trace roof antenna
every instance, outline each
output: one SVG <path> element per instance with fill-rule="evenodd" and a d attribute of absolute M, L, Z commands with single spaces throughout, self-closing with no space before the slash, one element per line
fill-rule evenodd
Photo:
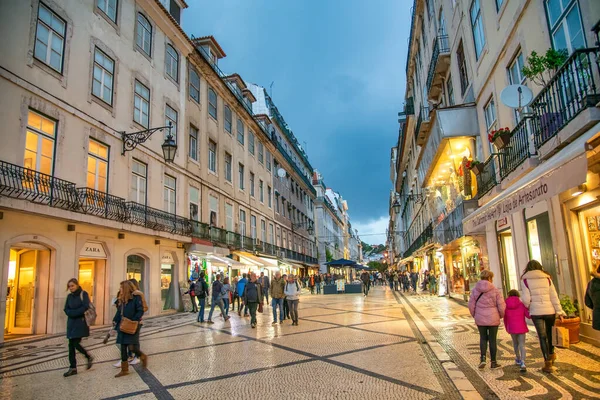
<path fill-rule="evenodd" d="M 270 97 L 273 98 L 272 93 L 272 89 L 274 82 L 273 80 L 270 85 Z"/>

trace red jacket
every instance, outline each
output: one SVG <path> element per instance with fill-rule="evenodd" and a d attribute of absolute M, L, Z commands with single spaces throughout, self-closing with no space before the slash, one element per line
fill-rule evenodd
<path fill-rule="evenodd" d="M 529 311 L 521 301 L 519 297 L 512 296 L 505 299 L 506 307 L 504 318 L 504 323 L 507 333 L 512 334 L 524 334 L 530 331 L 529 330 L 525 318 L 531 318 L 529 312 Z"/>

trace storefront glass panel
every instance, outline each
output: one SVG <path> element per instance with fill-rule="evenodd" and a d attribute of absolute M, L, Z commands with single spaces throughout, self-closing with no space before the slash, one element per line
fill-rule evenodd
<path fill-rule="evenodd" d="M 600 206 L 596 206 L 578 213 L 579 224 L 581 228 L 581 232 L 585 248 L 584 257 L 586 264 L 586 268 L 579 269 L 584 271 L 583 281 L 586 286 L 581 289 L 583 294 L 591 277 L 591 271 L 596 271 L 600 265 Z M 591 324 L 592 310 L 586 307 L 580 307 L 581 316 L 582 320 Z"/>
<path fill-rule="evenodd" d="M 511 230 L 501 232 L 498 236 L 499 246 L 501 253 L 501 261 L 502 271 L 501 278 L 504 295 L 506 296 L 509 291 L 513 289 L 519 289 L 519 279 L 514 254 L 513 240 Z"/>
<path fill-rule="evenodd" d="M 140 288 L 144 288 L 143 283 L 145 282 L 144 275 L 145 259 L 140 256 L 136 255 L 131 255 L 127 257 L 127 279 L 137 279 Z"/>

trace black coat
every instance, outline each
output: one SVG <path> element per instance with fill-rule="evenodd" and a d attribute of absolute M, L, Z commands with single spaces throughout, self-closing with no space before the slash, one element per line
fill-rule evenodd
<path fill-rule="evenodd" d="M 131 300 L 124 305 L 118 305 L 116 313 L 112 321 L 116 324 L 117 336 L 117 344 L 139 344 L 139 334 L 141 325 L 138 325 L 138 328 L 135 334 L 128 334 L 120 331 L 119 327 L 121 320 L 121 314 L 123 311 L 123 316 L 133 321 L 141 321 L 144 312 L 143 307 L 142 296 L 134 295 L 132 300 Z"/>
<path fill-rule="evenodd" d="M 67 321 L 67 338 L 70 339 L 88 337 L 89 335 L 89 328 L 86 323 L 84 315 L 86 310 L 89 308 L 90 300 L 88 293 L 79 288 L 73 293 L 69 293 L 65 302 L 64 311 L 68 318 Z"/>
<path fill-rule="evenodd" d="M 587 307 L 593 309 L 592 319 L 593 323 L 592 325 L 594 330 L 600 330 L 600 277 L 594 277 L 590 282 L 586 291 L 585 298 L 585 303 Z"/>

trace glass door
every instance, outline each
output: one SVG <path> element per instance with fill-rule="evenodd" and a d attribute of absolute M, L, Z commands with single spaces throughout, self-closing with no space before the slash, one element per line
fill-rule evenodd
<path fill-rule="evenodd" d="M 509 291 L 513 289 L 519 289 L 519 278 L 516 266 L 512 237 L 512 232 L 509 230 L 501 232 L 498 236 L 500 253 L 502 286 L 505 297 Z"/>
<path fill-rule="evenodd" d="M 14 318 L 9 329 L 9 333 L 18 334 L 33 334 L 33 322 L 35 294 L 36 274 L 37 254 L 37 250 L 26 250 L 18 253 L 17 258 L 15 274 L 15 283 L 16 293 L 14 293 Z"/>
<path fill-rule="evenodd" d="M 81 260 L 79 262 L 79 269 L 78 280 L 81 288 L 88 293 L 91 302 L 94 302 L 95 295 L 94 291 L 95 265 L 95 261 Z"/>

